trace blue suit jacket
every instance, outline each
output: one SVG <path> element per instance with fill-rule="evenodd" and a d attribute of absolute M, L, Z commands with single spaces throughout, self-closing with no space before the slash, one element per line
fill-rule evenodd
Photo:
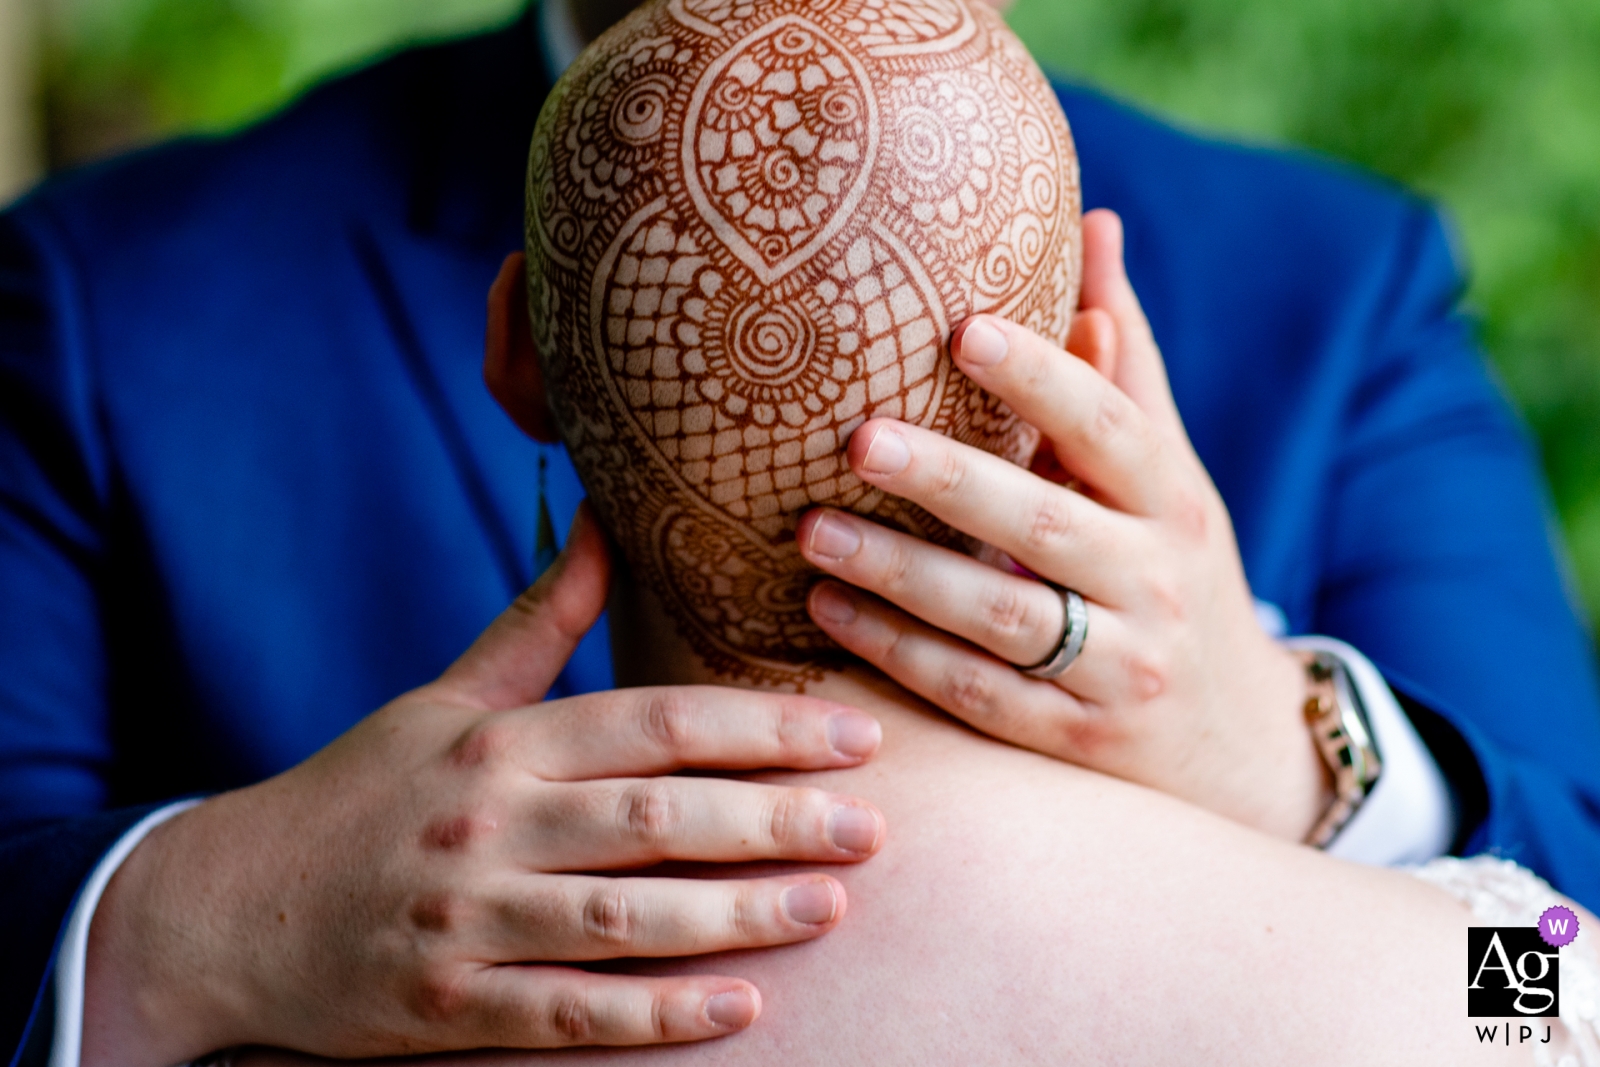
<path fill-rule="evenodd" d="M 253 782 L 295 764 L 390 698 L 435 676 L 531 578 L 540 452 L 496 409 L 479 380 L 485 292 L 504 254 L 519 247 L 524 152 L 546 83 L 528 20 L 505 31 L 408 53 L 319 89 L 278 117 L 234 138 L 186 141 L 54 180 L 0 220 L 0 1051 L 19 1047 L 29 1018 L 43 1031 L 43 992 L 61 922 L 95 858 L 150 802 Z M 1176 394 L 1196 445 L 1230 506 L 1254 591 L 1282 607 L 1294 629 L 1338 635 L 1366 652 L 1413 703 L 1410 708 L 1456 788 L 1471 849 L 1497 847 L 1592 906 L 1600 905 L 1600 707 L 1587 639 L 1563 591 L 1530 444 L 1488 378 L 1457 305 L 1462 283 L 1445 230 L 1430 207 L 1396 189 L 1321 161 L 1190 137 L 1082 89 L 1060 90 L 1081 151 L 1086 204 L 1116 208 L 1127 222 L 1129 267 L 1167 357 Z M 610 684 L 603 632 L 581 651 L 559 684 L 567 692 Z M 562 530 L 582 492 L 561 452 L 548 449 L 554 520 Z"/>

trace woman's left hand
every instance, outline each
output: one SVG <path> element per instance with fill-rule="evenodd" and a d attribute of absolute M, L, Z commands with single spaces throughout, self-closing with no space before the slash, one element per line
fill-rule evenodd
<path fill-rule="evenodd" d="M 1052 681 L 1030 678 L 1014 666 L 1036 664 L 1058 644 L 1065 622 L 1063 599 L 1052 587 L 839 511 L 819 509 L 804 516 L 797 535 L 805 558 L 842 582 L 819 582 L 808 605 L 816 622 L 834 639 L 908 688 L 983 732 L 1055 757 L 1156 788 L 1282 838 L 1302 840 L 1332 800 L 1330 780 L 1300 712 L 1305 684 L 1301 663 L 1265 633 L 1257 620 L 1226 507 L 1187 438 L 1169 389 L 1159 351 L 1123 268 L 1121 222 L 1109 211 L 1084 216 L 1084 292 L 1066 352 L 1018 325 L 983 315 L 963 323 L 950 345 L 958 368 L 1040 430 L 1045 441 L 1031 471 L 905 422 L 875 418 L 855 430 L 848 447 L 850 466 L 864 481 L 915 503 L 1042 577 L 1081 593 L 1088 610 L 1087 642 L 1073 668 Z"/>

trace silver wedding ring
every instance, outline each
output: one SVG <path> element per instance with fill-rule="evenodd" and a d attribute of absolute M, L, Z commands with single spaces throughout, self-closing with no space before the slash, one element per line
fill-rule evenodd
<path fill-rule="evenodd" d="M 1075 591 L 1050 581 L 1041 579 L 1043 583 L 1056 591 L 1061 597 L 1064 613 L 1063 630 L 1054 648 L 1038 663 L 1029 667 L 1018 666 L 1018 670 L 1030 677 L 1047 680 L 1056 678 L 1069 669 L 1081 654 L 1086 640 L 1088 625 L 1087 607 L 1082 597 Z"/>

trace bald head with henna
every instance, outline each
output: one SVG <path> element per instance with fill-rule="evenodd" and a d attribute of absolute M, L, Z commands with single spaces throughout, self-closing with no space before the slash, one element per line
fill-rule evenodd
<path fill-rule="evenodd" d="M 632 571 L 700 659 L 722 677 L 772 684 L 805 684 L 831 651 L 803 606 L 812 574 L 793 541 L 798 515 L 815 504 L 846 508 L 945 544 L 961 540 L 925 513 L 859 482 L 842 459 L 849 432 L 872 416 L 898 417 L 1025 463 L 1036 435 L 952 368 L 946 346 L 953 326 L 977 311 L 1004 315 L 1064 343 L 1076 297 L 1079 255 L 1077 171 L 1070 135 L 1052 92 L 1026 52 L 989 8 L 959 0 L 756 0 L 651 0 L 601 37 L 560 80 L 541 114 L 530 155 L 527 244 L 531 341 L 541 365 L 519 373 L 538 380 L 592 500 Z"/>

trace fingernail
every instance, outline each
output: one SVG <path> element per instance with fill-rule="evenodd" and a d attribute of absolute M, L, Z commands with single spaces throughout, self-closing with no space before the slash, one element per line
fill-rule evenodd
<path fill-rule="evenodd" d="M 827 731 L 829 743 L 835 752 L 842 756 L 853 759 L 865 758 L 875 752 L 881 742 L 881 728 L 878 722 L 870 716 L 854 711 L 833 714 L 828 720 Z"/>
<path fill-rule="evenodd" d="M 813 524 L 807 547 L 812 553 L 837 560 L 847 559 L 855 554 L 861 546 L 863 539 L 852 523 L 836 515 L 825 513 Z"/>
<path fill-rule="evenodd" d="M 834 584 L 819 585 L 812 596 L 812 609 L 826 621 L 838 626 L 846 626 L 854 622 L 857 617 L 857 611 L 852 599 Z"/>
<path fill-rule="evenodd" d="M 867 809 L 853 806 L 841 806 L 832 813 L 828 824 L 830 840 L 838 848 L 849 852 L 869 853 L 878 840 L 879 827 L 876 815 Z"/>
<path fill-rule="evenodd" d="M 898 433 L 886 428 L 880 428 L 869 445 L 867 452 L 862 462 L 863 468 L 872 473 L 890 475 L 900 472 L 908 465 L 911 457 L 907 443 Z"/>
<path fill-rule="evenodd" d="M 1007 339 L 1002 332 L 981 320 L 970 322 L 961 335 L 958 356 L 961 362 L 983 367 L 991 367 L 1004 360 L 1009 350 Z"/>
<path fill-rule="evenodd" d="M 801 923 L 814 925 L 831 922 L 837 912 L 837 901 L 831 883 L 823 881 L 794 886 L 785 890 L 781 897 L 782 908 L 791 920 Z"/>
<path fill-rule="evenodd" d="M 709 998 L 706 1003 L 706 1015 L 714 1025 L 729 1029 L 738 1029 L 746 1027 L 754 1020 L 756 1009 L 754 999 L 743 990 L 720 993 Z"/>

